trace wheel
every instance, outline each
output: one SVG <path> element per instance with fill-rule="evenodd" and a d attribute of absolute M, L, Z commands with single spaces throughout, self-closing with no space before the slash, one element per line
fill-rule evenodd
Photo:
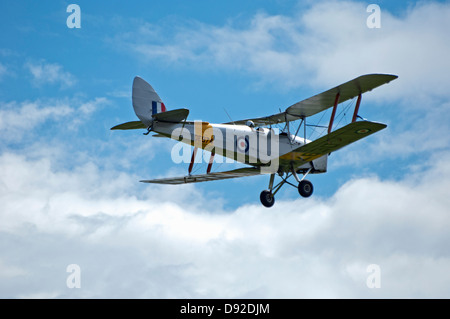
<path fill-rule="evenodd" d="M 274 205 L 275 201 L 275 199 L 271 192 L 267 190 L 265 190 L 261 192 L 260 197 L 261 203 L 266 207 L 271 207 Z"/>
<path fill-rule="evenodd" d="M 313 187 L 312 183 L 308 180 L 303 180 L 299 183 L 298 187 L 298 191 L 299 193 L 302 197 L 309 197 L 312 195 L 313 191 Z"/>

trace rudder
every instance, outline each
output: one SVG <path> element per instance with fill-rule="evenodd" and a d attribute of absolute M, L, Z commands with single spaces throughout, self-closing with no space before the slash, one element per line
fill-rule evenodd
<path fill-rule="evenodd" d="M 144 80 L 138 76 L 136 76 L 133 81 L 132 94 L 132 102 L 134 110 L 138 118 L 147 126 L 151 126 L 153 120 L 152 115 L 166 111 L 166 108 L 164 104 L 161 99 L 151 85 Z"/>

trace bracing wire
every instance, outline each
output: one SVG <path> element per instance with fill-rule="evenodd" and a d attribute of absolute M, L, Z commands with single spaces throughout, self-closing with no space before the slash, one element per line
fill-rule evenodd
<path fill-rule="evenodd" d="M 348 102 L 344 108 L 342 108 L 336 117 L 336 118 L 340 120 L 337 122 L 336 127 L 340 126 L 339 125 L 345 117 L 347 113 L 354 101 L 354 99 L 353 99 Z M 308 137 L 309 140 L 313 134 L 318 132 L 319 131 L 315 128 L 321 127 L 319 124 L 323 119 L 325 115 L 329 113 L 328 111 L 322 113 L 322 115 L 318 121 L 316 125 L 312 126 L 313 127 Z M 319 138 L 324 135 L 325 132 L 327 131 L 328 127 L 324 127 L 322 131 L 318 134 L 317 138 Z"/>
<path fill-rule="evenodd" d="M 354 99 L 353 99 L 351 100 L 350 100 L 348 104 L 342 109 L 338 116 L 339 117 L 343 112 L 343 115 L 339 120 L 336 126 L 338 127 L 340 123 L 345 117 L 346 120 L 346 113 L 350 108 L 350 107 L 353 103 Z"/>

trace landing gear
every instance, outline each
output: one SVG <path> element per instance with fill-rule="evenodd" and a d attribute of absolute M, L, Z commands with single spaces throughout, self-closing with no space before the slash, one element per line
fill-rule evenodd
<path fill-rule="evenodd" d="M 308 180 L 302 180 L 298 185 L 298 191 L 301 196 L 306 198 L 311 196 L 313 192 L 313 187 L 312 183 Z"/>
<path fill-rule="evenodd" d="M 263 205 L 268 208 L 273 206 L 275 202 L 275 194 L 280 190 L 282 186 L 286 183 L 298 189 L 298 191 L 301 196 L 306 198 L 311 196 L 313 192 L 313 184 L 309 181 L 304 178 L 311 172 L 312 168 L 311 168 L 304 172 L 304 177 L 300 180 L 295 170 L 291 168 L 291 172 L 286 172 L 286 176 L 284 178 L 283 174 L 278 173 L 282 180 L 281 182 L 274 186 L 275 173 L 271 174 L 268 190 L 263 190 L 260 195 L 260 200 Z M 290 176 L 294 176 L 294 177 L 298 183 L 298 187 L 287 180 Z"/>
<path fill-rule="evenodd" d="M 260 195 L 260 198 L 261 202 L 264 206 L 269 208 L 273 206 L 275 202 L 275 199 L 272 193 L 268 190 L 263 190 Z"/>

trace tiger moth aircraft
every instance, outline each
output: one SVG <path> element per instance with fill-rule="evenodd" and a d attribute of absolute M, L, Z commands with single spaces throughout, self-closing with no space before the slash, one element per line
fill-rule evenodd
<path fill-rule="evenodd" d="M 362 94 L 397 78 L 397 75 L 381 74 L 366 74 L 358 77 L 324 92 L 294 104 L 279 113 L 267 116 L 217 124 L 201 121 L 187 121 L 189 110 L 184 108 L 167 110 L 163 102 L 151 85 L 138 76 L 134 78 L 132 89 L 132 104 L 139 121 L 133 121 L 114 126 L 112 130 L 146 129 L 145 136 L 154 131 L 156 137 L 166 137 L 185 143 L 187 148 L 194 147 L 186 176 L 145 180 L 140 182 L 162 184 L 183 184 L 252 176 L 264 174 L 270 175 L 268 188 L 262 191 L 260 197 L 261 203 L 268 208 L 275 204 L 275 195 L 285 183 L 297 188 L 301 197 L 310 197 L 313 192 L 313 184 L 305 177 L 311 174 L 325 173 L 327 169 L 327 159 L 330 154 L 354 142 L 386 128 L 387 125 L 362 119 L 358 114 Z M 332 108 L 326 135 L 311 141 L 306 138 L 306 118 Z M 357 98 L 351 123 L 332 131 L 338 104 Z M 212 163 L 216 154 L 249 166 L 222 172 L 211 172 Z M 210 158 L 205 174 L 191 175 L 198 148 L 211 152 Z M 284 128 L 280 130 L 271 127 L 284 123 Z M 298 185 L 294 185 L 287 180 L 293 176 Z M 300 121 L 296 130 L 291 122 Z M 303 127 L 304 137 L 297 136 Z M 282 180 L 275 184 L 277 174 Z"/>

